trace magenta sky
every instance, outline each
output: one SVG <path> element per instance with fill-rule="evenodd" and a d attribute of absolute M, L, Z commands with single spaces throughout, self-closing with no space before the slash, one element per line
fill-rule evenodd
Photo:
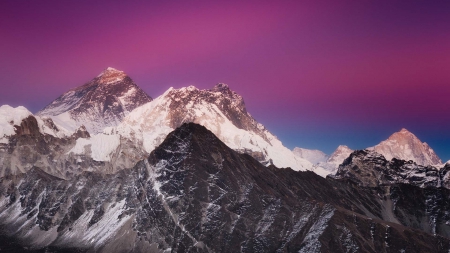
<path fill-rule="evenodd" d="M 206 89 L 218 82 L 226 82 L 245 98 L 248 109 L 256 119 L 263 123 L 289 147 L 317 148 L 329 153 L 339 144 L 345 144 L 355 149 L 374 145 L 402 127 L 407 128 L 432 146 L 443 160 L 450 159 L 450 13 L 450 1 L 190 1 L 135 1 L 131 4 L 124 1 L 38 1 L 7 0 L 0 2 L 0 83 L 1 87 L 0 104 L 23 105 L 35 112 L 69 89 L 84 83 L 109 66 L 124 70 L 152 97 L 156 97 L 169 87 L 192 85 Z"/>

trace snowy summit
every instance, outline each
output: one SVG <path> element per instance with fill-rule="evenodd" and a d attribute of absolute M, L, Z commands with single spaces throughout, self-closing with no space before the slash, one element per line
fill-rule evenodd
<path fill-rule="evenodd" d="M 383 155 L 387 160 L 391 160 L 393 158 L 401 159 L 407 161 L 411 160 L 417 163 L 417 164 L 426 166 L 429 165 L 441 166 L 442 162 L 440 158 L 436 155 L 432 148 L 426 143 L 419 140 L 414 134 L 404 128 L 397 132 L 391 135 L 388 139 L 369 149 L 372 149 L 378 153 Z"/>
<path fill-rule="evenodd" d="M 118 125 L 126 115 L 134 109 L 153 100 L 152 98 L 136 85 L 131 78 L 127 76 L 125 72 L 109 67 L 92 80 L 84 85 L 73 89 L 65 93 L 51 103 L 38 113 L 39 116 L 50 117 L 53 121 L 69 130 L 74 131 L 83 125 L 91 133 L 101 133 L 105 127 L 110 127 Z"/>

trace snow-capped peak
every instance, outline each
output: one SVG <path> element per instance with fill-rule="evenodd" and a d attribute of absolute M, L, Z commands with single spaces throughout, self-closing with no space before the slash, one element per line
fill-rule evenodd
<path fill-rule="evenodd" d="M 115 69 L 116 68 L 110 67 L 108 67 L 102 71 L 97 77 L 99 77 L 106 74 L 119 73 L 124 73 L 123 71 Z"/>
<path fill-rule="evenodd" d="M 20 125 L 23 119 L 24 119 L 32 115 L 32 113 L 24 107 L 23 106 L 19 106 L 15 108 L 8 105 L 3 105 L 1 106 L 0 107 L 0 139 L 4 137 L 9 136 L 15 134 L 15 130 L 14 126 L 16 125 Z"/>
<path fill-rule="evenodd" d="M 332 154 L 329 158 L 327 162 L 330 163 L 337 165 L 341 164 L 353 151 L 352 149 L 345 145 L 339 145 L 338 147 Z"/>
<path fill-rule="evenodd" d="M 387 160 L 391 160 L 393 158 L 401 159 L 407 161 L 411 160 L 417 163 L 417 164 L 426 166 L 429 165 L 440 165 L 443 163 L 427 143 L 423 142 L 423 143 L 412 133 L 403 127 L 401 130 L 393 134 L 386 140 L 381 142 L 377 145 L 371 148 L 369 148 L 385 156 Z"/>
<path fill-rule="evenodd" d="M 153 100 L 143 90 L 139 88 L 125 72 L 109 67 L 98 76 L 86 84 L 70 90 L 62 95 L 38 113 L 38 115 L 51 117 L 55 122 L 63 126 L 67 129 L 74 131 L 83 124 L 91 134 L 101 133 L 105 127 L 110 127 L 117 126 L 125 116 L 134 109 Z"/>
<path fill-rule="evenodd" d="M 107 67 L 101 74 L 96 77 L 99 78 L 99 83 L 102 84 L 109 84 L 118 82 L 123 81 L 123 79 L 127 77 L 126 73 L 124 72 L 111 67 Z"/>
<path fill-rule="evenodd" d="M 15 108 L 8 105 L 2 105 L 0 108 L 0 143 L 8 143 L 8 137 L 16 134 L 17 127 L 21 126 L 22 122 L 27 119 L 30 118 L 37 123 L 38 131 L 43 134 L 54 135 L 52 136 L 62 137 L 70 135 L 71 133 L 62 127 L 55 124 L 51 119 L 38 117 L 33 115 L 28 109 L 22 106 L 19 106 Z"/>
<path fill-rule="evenodd" d="M 191 122 L 203 125 L 211 131 L 229 147 L 238 151 L 250 154 L 263 163 L 272 163 L 279 167 L 290 167 L 296 170 L 303 170 L 313 167 L 311 163 L 304 159 L 296 156 L 251 116 L 246 110 L 243 98 L 235 92 L 230 90 L 228 86 L 223 84 L 218 84 L 213 89 L 199 90 L 193 86 L 177 89 L 171 88 L 162 95 L 151 102 L 136 109 L 129 114 L 117 128 L 117 132 L 125 136 L 137 138 L 136 142 L 141 142 L 147 152 L 150 152 L 163 141 L 167 134 L 184 123 Z"/>
<path fill-rule="evenodd" d="M 119 70 L 118 70 L 112 67 L 107 67 L 105 71 L 121 72 L 124 72 Z"/>

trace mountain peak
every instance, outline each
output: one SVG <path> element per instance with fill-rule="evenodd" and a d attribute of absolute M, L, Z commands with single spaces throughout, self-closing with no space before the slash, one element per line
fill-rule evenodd
<path fill-rule="evenodd" d="M 405 128 L 402 128 L 400 131 L 396 132 L 395 133 L 391 135 L 391 137 L 396 135 L 409 136 L 417 138 L 414 134 Z"/>
<path fill-rule="evenodd" d="M 419 138 L 403 127 L 399 132 L 396 132 L 390 136 L 387 140 L 381 142 L 377 145 L 373 147 L 373 150 L 385 156 L 387 160 L 391 160 L 393 158 L 401 159 L 407 161 L 411 160 L 415 162 L 420 165 L 438 165 L 443 164 L 441 160 L 427 144 L 418 139 Z"/>
<path fill-rule="evenodd" d="M 126 115 L 134 109 L 153 100 L 143 90 L 136 85 L 130 77 L 124 72 L 108 66 L 102 73 L 85 84 L 68 91 L 55 100 L 38 113 L 38 115 L 51 117 L 53 121 L 71 131 L 76 131 L 81 125 L 85 125 L 90 134 L 102 132 L 104 128 L 118 125 Z"/>
<path fill-rule="evenodd" d="M 121 71 L 111 67 L 108 67 L 97 76 L 98 79 L 99 77 L 99 83 L 102 84 L 108 84 L 117 83 L 125 79 L 127 76 L 125 72 Z"/>
<path fill-rule="evenodd" d="M 106 71 L 110 71 L 121 72 L 123 72 L 112 67 L 108 67 L 104 70 Z"/>
<path fill-rule="evenodd" d="M 416 135 L 404 128 L 401 129 L 401 130 L 392 134 L 388 139 L 389 140 L 396 140 L 401 142 L 405 142 L 407 140 L 411 140 L 420 142 L 420 141 Z"/>
<path fill-rule="evenodd" d="M 339 145 L 337 148 L 337 150 L 351 150 L 348 146 L 344 145 Z"/>
<path fill-rule="evenodd" d="M 409 133 L 411 132 L 406 129 L 406 128 L 402 128 L 399 132 L 404 133 Z"/>
<path fill-rule="evenodd" d="M 331 154 L 327 161 L 329 163 L 331 163 L 337 165 L 341 164 L 341 163 L 354 151 L 345 145 L 339 145 L 335 151 Z"/>

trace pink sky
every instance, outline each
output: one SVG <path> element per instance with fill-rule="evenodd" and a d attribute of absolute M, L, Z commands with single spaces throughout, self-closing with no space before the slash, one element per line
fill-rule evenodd
<path fill-rule="evenodd" d="M 23 105 L 35 112 L 69 89 L 87 82 L 108 66 L 124 70 L 152 97 L 156 97 L 168 88 L 194 85 L 200 88 L 208 88 L 219 82 L 224 82 L 244 97 L 250 113 L 264 124 L 290 148 L 296 146 L 321 149 L 329 153 L 339 144 L 346 144 L 355 149 L 374 145 L 402 127 L 406 127 L 432 146 L 443 159 L 450 159 L 450 111 L 447 100 L 450 89 L 450 3 L 446 1 L 410 1 L 406 3 L 398 1 L 357 2 L 353 1 L 182 1 L 159 2 L 139 1 L 130 4 L 121 1 L 56 1 L 1 1 L 0 6 L 1 21 L 0 26 L 0 83 L 2 87 L 0 104 Z"/>

